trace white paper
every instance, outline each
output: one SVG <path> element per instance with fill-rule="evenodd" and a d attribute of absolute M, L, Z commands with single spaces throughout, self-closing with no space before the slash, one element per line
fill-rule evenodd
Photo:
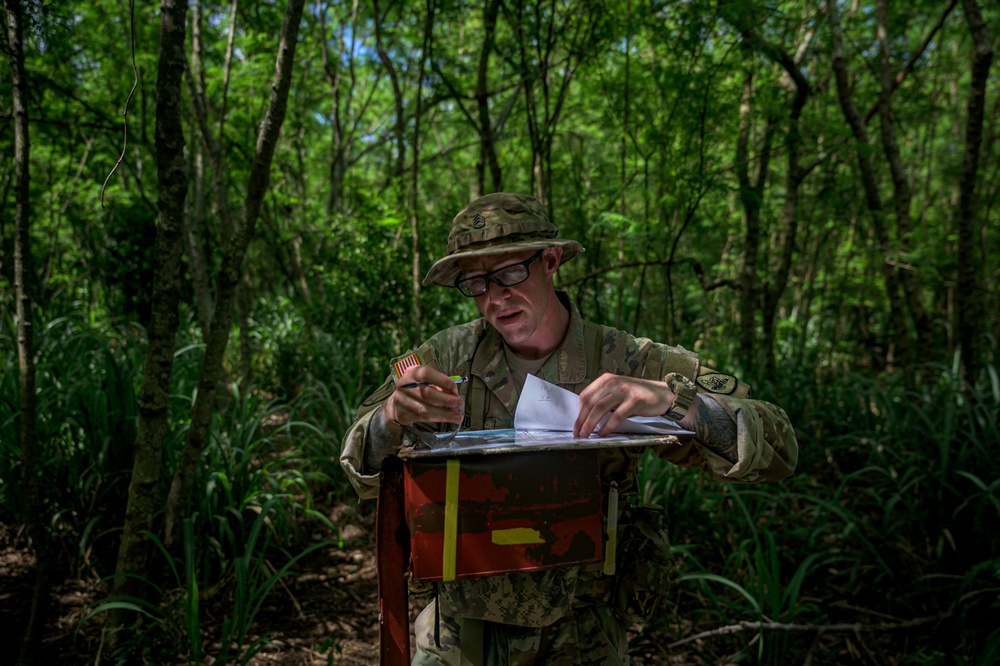
<path fill-rule="evenodd" d="M 568 432 L 572 431 L 580 409 L 579 396 L 567 390 L 528 374 L 515 411 L 514 425 L 516 430 L 544 430 Z M 633 416 L 622 421 L 614 432 L 634 434 L 695 434 L 681 428 L 677 423 L 664 417 Z M 601 427 L 608 417 L 606 416 L 598 425 L 595 432 Z"/>

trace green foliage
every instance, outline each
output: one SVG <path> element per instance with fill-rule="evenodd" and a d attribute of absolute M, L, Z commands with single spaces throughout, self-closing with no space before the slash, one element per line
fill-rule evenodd
<path fill-rule="evenodd" d="M 175 559 L 163 543 L 154 535 L 146 534 L 167 562 L 179 595 L 169 595 L 146 578 L 142 580 L 154 589 L 155 595 L 161 602 L 155 604 L 138 597 L 109 597 L 90 609 L 77 626 L 77 631 L 97 615 L 121 608 L 141 614 L 148 625 L 138 640 L 128 641 L 114 650 L 113 659 L 124 660 L 140 658 L 161 663 L 200 663 L 206 652 L 204 643 L 206 638 L 201 627 L 203 588 L 199 586 L 195 537 L 197 513 L 183 521 L 183 557 Z M 281 579 L 291 574 L 294 566 L 315 550 L 329 546 L 330 542 L 316 542 L 292 557 L 279 569 L 269 571 L 266 559 L 274 528 L 270 518 L 277 499 L 272 499 L 263 505 L 250 527 L 246 545 L 231 559 L 233 570 L 231 596 L 220 610 L 225 615 L 219 636 L 215 637 L 221 647 L 217 655 L 212 655 L 213 663 L 245 665 L 269 642 L 267 633 L 254 638 L 250 633 L 253 622 L 264 601 Z"/>
<path fill-rule="evenodd" d="M 929 368 L 939 379 L 916 390 L 858 373 L 830 377 L 821 382 L 792 381 L 774 388 L 789 397 L 775 396 L 798 426 L 802 457 L 797 475 L 777 486 L 726 487 L 724 493 L 712 492 L 703 477 L 647 456 L 642 464 L 643 501 L 669 507 L 677 566 L 677 606 L 669 610 L 707 628 L 745 621 L 819 626 L 859 621 L 846 619 L 844 607 L 863 608 L 903 620 L 926 618 L 911 635 L 903 626 L 889 635 L 912 641 L 907 650 L 916 663 L 939 663 L 935 655 L 945 635 L 959 663 L 986 663 L 978 655 L 997 654 L 999 638 L 986 618 L 996 613 L 1000 578 L 1000 544 L 995 530 L 985 528 L 1000 519 L 996 493 L 1000 485 L 1000 466 L 994 454 L 1000 444 L 1000 401 L 989 369 L 989 381 L 978 387 L 963 386 L 955 368 Z M 716 640 L 708 654 L 740 654 L 751 663 L 786 664 L 790 653 L 809 649 L 800 632 L 771 631 Z M 843 663 L 840 642 L 829 639 L 827 659 L 816 663 Z M 892 621 L 868 618 L 869 631 L 883 635 Z"/>
<path fill-rule="evenodd" d="M 131 325 L 120 332 L 91 327 L 73 313 L 36 327 L 35 344 L 37 352 L 37 437 L 41 447 L 40 485 L 52 534 L 72 564 L 74 576 L 92 568 L 98 572 L 107 572 L 117 545 L 115 534 L 123 519 L 138 410 L 135 398 L 141 360 L 141 330 Z M 20 396 L 17 372 L 3 372 L 0 387 L 0 510 L 3 522 L 16 523 L 23 521 L 20 487 L 21 468 L 18 435 Z M 0 338 L 0 356 L 5 367 L 18 368 L 12 319 L 6 319 Z"/>
<path fill-rule="evenodd" d="M 746 378 L 793 416 L 804 455 L 797 476 L 773 489 L 718 488 L 696 473 L 647 457 L 641 481 L 645 501 L 668 506 L 678 562 L 677 612 L 699 629 L 745 619 L 818 624 L 857 620 L 837 600 L 901 618 L 949 615 L 911 635 L 905 663 L 991 663 L 1000 651 L 1000 634 L 981 619 L 997 611 L 1000 499 L 997 356 L 999 235 L 992 233 L 1000 182 L 996 108 L 988 105 L 977 197 L 976 288 L 982 315 L 971 320 L 990 363 L 974 387 L 963 384 L 956 354 L 957 184 L 963 167 L 972 41 L 960 10 L 952 11 L 921 53 L 944 8 L 927 0 L 888 8 L 889 56 L 893 73 L 914 66 L 893 93 L 894 129 L 913 198 L 908 229 L 893 206 L 898 196 L 874 115 L 867 145 L 854 141 L 832 82 L 830 17 L 807 3 L 606 3 L 593 15 L 594 3 L 501 3 L 493 48 L 487 51 L 482 6 L 437 2 L 431 53 L 420 82 L 424 5 L 392 3 L 381 16 L 384 45 L 400 82 L 398 100 L 374 44 L 375 19 L 370 3 L 321 3 L 306 10 L 285 126 L 242 284 L 250 325 L 231 337 L 210 434 L 189 508 L 184 554 L 170 553 L 172 591 L 160 580 L 152 606 L 127 599 L 196 659 L 203 639 L 192 632 L 205 590 L 223 588 L 232 604 L 230 658 L 254 652 L 245 640 L 264 575 L 254 552 L 294 551 L 302 525 L 327 519 L 316 505 L 352 496 L 336 458 L 356 406 L 386 377 L 389 361 L 434 331 L 477 315 L 473 303 L 446 289 L 414 289 L 431 262 L 444 252 L 451 218 L 474 193 L 495 189 L 482 151 L 484 128 L 491 128 L 503 190 L 535 192 L 540 173 L 551 179 L 545 195 L 562 238 L 577 238 L 588 250 L 556 276 L 587 317 L 698 351 L 707 364 L 737 374 L 774 352 L 777 376 Z M 73 576 L 110 575 L 128 487 L 150 306 L 157 203 L 155 147 L 158 8 L 138 3 L 133 26 L 123 3 L 73 1 L 29 4 L 26 31 L 31 123 L 31 247 L 44 501 L 49 524 Z M 203 338 L 196 323 L 192 247 L 203 251 L 212 282 L 230 233 L 221 211 L 238 217 L 269 89 L 282 5 L 241 1 L 233 24 L 227 3 L 202 3 L 200 54 L 189 54 L 192 76 L 205 88 L 208 128 L 221 149 L 219 174 L 204 149 L 190 89 L 185 89 L 185 138 L 189 160 L 188 232 L 203 227 L 183 258 L 182 322 L 177 335 L 161 484 L 162 497 L 186 436 L 200 375 Z M 0 169 L 0 521 L 22 522 L 13 293 L 14 165 L 7 159 Z M 867 0 L 841 15 L 854 102 L 864 114 L 879 97 L 875 3 Z M 920 332 L 912 321 L 893 329 L 885 265 L 908 277 L 932 328 L 918 364 L 900 368 L 900 349 Z M 810 653 L 808 639 L 771 633 L 753 642 L 732 637 L 707 642 L 711 657 L 773 664 Z M 810 167 L 793 198 L 787 188 L 791 94 L 775 48 L 793 55 L 812 92 L 800 118 L 800 168 Z M 857 164 L 859 154 L 872 159 L 889 241 L 877 240 Z M 747 295 L 744 280 L 777 294 L 773 351 L 763 347 L 763 294 Z M 9 79 L 0 75 L 0 153 L 13 155 Z M 760 205 L 760 254 L 749 258 L 743 194 Z M 797 228 L 787 286 L 776 283 L 792 200 Z M 749 125 L 747 166 L 735 157 L 744 104 Z M 124 103 L 132 84 L 132 28 L 139 81 L 123 128 Z M 835 663 L 851 650 L 828 636 L 823 659 Z M 745 358 L 738 340 L 749 329 L 761 358 Z M 764 187 L 743 192 L 737 173 L 744 166 Z M 475 98 L 482 61 L 487 126 Z M 986 7 L 987 32 L 1000 35 L 1000 13 Z M 397 108 L 402 109 L 403 146 L 396 144 Z M 759 312 L 744 320 L 751 297 Z M 995 65 L 986 89 L 997 90 Z M 393 171 L 402 149 L 404 174 Z"/>

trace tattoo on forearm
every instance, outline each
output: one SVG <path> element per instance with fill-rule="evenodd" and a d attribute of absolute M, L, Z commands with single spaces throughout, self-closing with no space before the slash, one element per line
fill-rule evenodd
<path fill-rule="evenodd" d="M 369 425 L 369 430 L 364 455 L 365 474 L 375 474 L 380 471 L 382 462 L 387 455 L 400 447 L 402 440 L 402 428 L 394 423 L 390 423 L 385 417 L 384 409 L 379 408 L 374 415 Z"/>
<path fill-rule="evenodd" d="M 701 395 L 699 399 L 699 405 L 694 429 L 698 439 L 713 451 L 734 464 L 738 461 L 737 434 L 736 424 L 721 405 L 713 399 Z"/>

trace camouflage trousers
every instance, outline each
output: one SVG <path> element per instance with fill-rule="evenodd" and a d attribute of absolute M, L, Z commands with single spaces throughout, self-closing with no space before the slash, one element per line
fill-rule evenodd
<path fill-rule="evenodd" d="M 559 620 L 545 627 L 525 627 L 452 616 L 442 609 L 435 639 L 437 600 L 432 600 L 416 619 L 414 626 L 416 653 L 412 661 L 413 666 L 447 665 L 452 666 L 523 666 L 533 664 L 544 664 L 548 666 L 615 666 L 628 664 L 627 623 L 604 605 L 575 605 Z"/>

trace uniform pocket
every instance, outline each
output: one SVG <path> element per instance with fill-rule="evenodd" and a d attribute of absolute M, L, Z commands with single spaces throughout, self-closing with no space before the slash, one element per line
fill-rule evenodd
<path fill-rule="evenodd" d="M 506 624 L 530 627 L 541 627 L 549 625 L 563 617 L 572 605 L 577 585 L 579 571 L 576 567 L 512 573 L 485 577 L 464 579 L 439 584 L 439 601 L 453 614 L 465 617 Z"/>

